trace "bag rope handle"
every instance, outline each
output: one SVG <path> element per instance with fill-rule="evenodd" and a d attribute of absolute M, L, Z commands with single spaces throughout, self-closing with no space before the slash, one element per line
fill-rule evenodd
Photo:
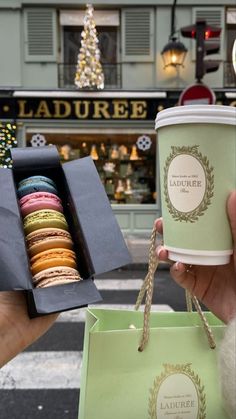
<path fill-rule="evenodd" d="M 150 244 L 148 262 L 148 271 L 138 295 L 135 306 L 135 310 L 138 310 L 145 296 L 145 300 L 142 335 L 139 346 L 138 351 L 142 352 L 147 344 L 149 339 L 150 327 L 150 315 L 153 295 L 154 285 L 154 278 L 155 272 L 158 266 L 159 262 L 158 258 L 156 254 L 156 240 L 157 232 L 155 226 L 153 228 L 150 240 Z M 187 312 L 192 312 L 192 303 L 194 304 L 195 308 L 199 315 L 206 333 L 209 345 L 211 349 L 214 349 L 216 346 L 215 340 L 212 331 L 202 310 L 197 298 L 193 294 L 186 290 L 185 292 L 187 307 Z"/>

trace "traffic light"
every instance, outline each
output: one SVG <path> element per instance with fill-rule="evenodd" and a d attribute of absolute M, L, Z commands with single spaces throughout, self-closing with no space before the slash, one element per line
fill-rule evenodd
<path fill-rule="evenodd" d="M 207 25 L 206 21 L 201 20 L 196 22 L 196 24 L 181 28 L 181 33 L 183 37 L 191 38 L 196 39 L 196 69 L 195 76 L 197 81 L 200 82 L 205 74 L 211 72 L 217 71 L 221 62 L 214 60 L 204 60 L 204 56 L 218 53 L 220 48 L 220 41 L 210 44 L 209 42 L 207 45 L 206 41 L 211 38 L 220 38 L 221 28 L 211 26 Z"/>

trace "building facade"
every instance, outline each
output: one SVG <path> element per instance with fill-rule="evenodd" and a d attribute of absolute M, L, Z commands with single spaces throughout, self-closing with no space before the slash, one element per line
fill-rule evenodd
<path fill-rule="evenodd" d="M 40 1 L 0 0 L 0 118 L 1 122 L 14 121 L 17 126 L 18 146 L 37 146 L 41 144 L 56 144 L 63 162 L 88 155 L 93 158 L 121 228 L 127 234 L 149 234 L 154 220 L 160 213 L 158 170 L 158 149 L 154 123 L 156 113 L 165 108 L 177 105 L 182 90 L 195 82 L 195 40 L 181 38 L 180 27 L 193 24 L 197 19 L 204 19 L 211 25 L 221 27 L 220 50 L 213 58 L 220 61 L 219 70 L 205 76 L 204 81 L 214 92 L 217 103 L 236 106 L 235 79 L 231 57 L 233 42 L 236 36 L 236 9 L 234 1 L 209 1 L 195 2 L 187 0 L 179 0 L 175 8 L 175 25 L 177 35 L 188 51 L 183 67 L 164 67 L 161 52 L 170 35 L 173 6 L 171 1 L 111 1 L 109 5 L 93 0 L 95 22 L 99 36 L 99 43 L 105 79 L 105 88 L 102 92 L 77 90 L 73 84 L 86 4 L 81 1 Z"/>

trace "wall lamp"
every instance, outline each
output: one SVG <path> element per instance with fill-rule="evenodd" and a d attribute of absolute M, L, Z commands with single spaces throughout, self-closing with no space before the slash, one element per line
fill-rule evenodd
<path fill-rule="evenodd" d="M 175 11 L 177 0 L 174 0 L 172 7 L 171 14 L 171 33 L 169 38 L 169 42 L 166 44 L 162 50 L 161 54 L 163 59 L 164 64 L 164 68 L 171 66 L 175 67 L 180 66 L 184 67 L 183 66 L 183 65 L 187 51 L 188 51 L 184 44 L 180 42 L 176 36 L 175 37 L 176 32 L 175 25 Z"/>

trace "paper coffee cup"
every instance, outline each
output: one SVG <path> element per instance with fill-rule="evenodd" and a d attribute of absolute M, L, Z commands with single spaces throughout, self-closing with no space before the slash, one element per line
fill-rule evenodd
<path fill-rule="evenodd" d="M 226 202 L 230 192 L 236 188 L 236 108 L 227 106 L 207 105 L 189 105 L 165 109 L 157 114 L 156 121 L 157 137 L 159 152 L 159 160 L 161 201 L 164 235 L 164 246 L 168 250 L 170 259 L 190 264 L 213 265 L 220 265 L 227 264 L 233 251 L 232 237 L 226 210 Z"/>

